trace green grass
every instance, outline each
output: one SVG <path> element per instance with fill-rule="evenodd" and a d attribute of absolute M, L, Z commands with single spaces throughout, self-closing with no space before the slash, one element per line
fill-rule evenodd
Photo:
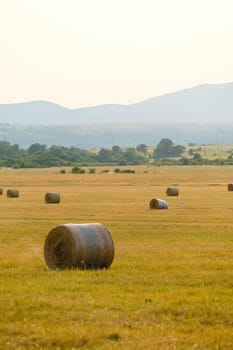
<path fill-rule="evenodd" d="M 159 167 L 157 174 L 109 174 L 61 175 L 57 173 L 46 173 L 26 171 L 2 172 L 1 179 L 4 189 L 10 185 L 19 188 L 20 194 L 19 199 L 8 199 L 4 193 L 0 200 L 0 299 L 0 349 L 194 349 L 233 349 L 233 343 L 233 200 L 233 193 L 227 191 L 227 183 L 232 182 L 232 167 Z M 49 271 L 44 263 L 43 252 L 44 240 L 50 229 L 61 223 L 99 221 L 110 229 L 115 243 L 115 260 L 108 270 L 72 271 Z M 51 189 L 60 192 L 62 201 L 59 205 L 45 205 L 44 193 Z M 156 197 L 167 199 L 169 210 L 149 210 L 149 200 Z M 177 183 L 180 190 L 180 197 L 165 197 L 166 187 Z"/>

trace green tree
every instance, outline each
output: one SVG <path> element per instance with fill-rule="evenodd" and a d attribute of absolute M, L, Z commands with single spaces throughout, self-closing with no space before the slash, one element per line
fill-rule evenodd
<path fill-rule="evenodd" d="M 180 163 L 183 165 L 189 165 L 189 159 L 186 157 L 184 157 L 180 159 Z"/>
<path fill-rule="evenodd" d="M 137 156 L 135 148 L 131 147 L 129 149 L 128 147 L 124 153 L 123 151 L 123 155 L 124 159 L 126 159 L 127 162 L 132 162 L 136 160 Z"/>
<path fill-rule="evenodd" d="M 38 143 L 34 143 L 36 144 L 32 144 L 28 149 L 28 151 L 27 149 L 29 155 L 31 155 L 38 152 L 43 152 L 47 150 L 47 146 L 46 145 L 42 145 Z"/>
<path fill-rule="evenodd" d="M 169 158 L 175 157 L 179 157 L 182 153 L 185 148 L 185 147 L 180 145 L 176 146 L 174 144 L 170 139 L 166 138 L 165 138 L 161 140 L 155 149 L 153 153 L 153 155 L 154 159 Z"/>
<path fill-rule="evenodd" d="M 143 153 L 144 155 L 148 152 L 147 151 L 148 148 L 146 144 L 141 144 L 137 146 L 136 149 L 137 151 Z"/>
<path fill-rule="evenodd" d="M 61 158 L 61 159 L 68 160 L 69 158 L 69 150 L 64 147 L 55 145 L 53 145 L 48 149 L 50 150 L 48 150 L 50 154 L 54 157 Z"/>
<path fill-rule="evenodd" d="M 21 152 L 18 145 L 17 144 L 11 145 L 9 142 L 5 141 L 0 141 L 0 156 L 3 157 L 15 157 L 22 153 Z"/>
<path fill-rule="evenodd" d="M 33 163 L 35 167 L 45 167 L 58 166 L 63 165 L 63 161 L 61 159 L 53 157 L 48 151 L 40 151 L 33 153 L 31 157 L 30 158 L 31 162 Z"/>
<path fill-rule="evenodd" d="M 112 147 L 112 151 L 114 155 L 118 155 L 121 154 L 121 148 L 117 145 L 115 145 Z"/>
<path fill-rule="evenodd" d="M 201 162 L 202 160 L 201 154 L 199 153 L 194 153 L 193 157 L 193 161 L 194 160 L 198 162 Z"/>
<path fill-rule="evenodd" d="M 98 154 L 97 158 L 99 162 L 112 162 L 113 160 L 113 155 L 111 150 L 103 148 L 103 149 L 100 150 Z"/>

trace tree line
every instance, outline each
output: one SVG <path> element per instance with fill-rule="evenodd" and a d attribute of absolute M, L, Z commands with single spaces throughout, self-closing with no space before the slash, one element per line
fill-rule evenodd
<path fill-rule="evenodd" d="M 233 164 L 233 159 L 231 155 L 227 159 L 213 160 L 203 159 L 200 154 L 196 152 L 192 154 L 192 157 L 181 157 L 186 147 L 179 145 L 175 145 L 169 138 L 163 138 L 153 150 L 149 152 L 149 147 L 144 144 L 140 144 L 136 147 L 130 147 L 122 149 L 115 144 L 111 149 L 103 148 L 97 151 L 89 150 L 83 150 L 74 146 L 68 147 L 53 145 L 50 147 L 44 144 L 35 143 L 31 145 L 26 149 L 22 149 L 16 144 L 12 145 L 6 141 L 0 141 L 0 167 L 25 168 L 52 167 L 53 166 L 73 166 L 78 164 L 83 166 L 88 165 L 99 165 L 103 164 L 114 165 L 136 165 L 154 163 L 158 165 L 175 164 L 187 165 L 192 164 Z"/>
<path fill-rule="evenodd" d="M 148 159 L 145 149 L 140 146 L 135 148 L 131 147 L 123 149 L 116 145 L 109 149 L 104 148 L 97 151 L 83 150 L 74 146 L 68 147 L 55 145 L 48 147 L 43 144 L 36 143 L 25 149 L 20 148 L 17 144 L 12 145 L 6 141 L 0 141 L 0 167 L 27 168 L 61 166 L 72 166 L 76 164 L 87 165 L 110 164 L 125 165 L 130 164 L 134 165 L 147 163 Z"/>

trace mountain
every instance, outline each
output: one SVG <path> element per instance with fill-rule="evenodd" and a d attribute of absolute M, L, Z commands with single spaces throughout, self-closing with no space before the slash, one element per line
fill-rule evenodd
<path fill-rule="evenodd" d="M 233 123 L 227 124 L 103 124 L 72 126 L 57 125 L 51 126 L 36 126 L 0 124 L 0 141 L 4 140 L 13 144 L 17 144 L 24 149 L 35 143 L 46 144 L 47 146 L 56 145 L 68 147 L 73 146 L 83 149 L 102 148 L 112 148 L 113 144 L 122 147 L 135 147 L 140 144 L 143 143 L 149 146 L 155 146 L 163 138 L 169 138 L 176 144 L 186 145 L 191 142 L 199 145 L 206 144 L 233 144 Z"/>
<path fill-rule="evenodd" d="M 233 83 L 202 85 L 152 98 L 141 102 L 128 105 L 120 105 L 114 104 L 74 109 L 69 109 L 56 104 L 44 101 L 35 101 L 23 103 L 7 104 L 0 104 L 0 123 L 4 123 L 16 125 L 69 125 L 100 124 L 104 123 L 113 124 L 126 123 L 130 124 L 141 123 L 159 124 L 208 123 L 229 123 L 233 122 Z"/>

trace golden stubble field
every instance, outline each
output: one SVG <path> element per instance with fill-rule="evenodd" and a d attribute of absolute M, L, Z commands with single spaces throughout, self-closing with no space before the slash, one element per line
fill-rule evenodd
<path fill-rule="evenodd" d="M 227 191 L 227 184 L 233 182 L 233 167 L 160 167 L 153 169 L 136 168 L 136 174 L 117 174 L 110 172 L 106 174 L 59 174 L 60 169 L 14 170 L 0 169 L 0 186 L 5 191 L 0 198 L 0 343 L 0 349 L 229 349 L 233 348 L 233 192 Z M 109 270 L 69 271 L 48 271 L 43 256 L 44 240 L 51 229 L 59 224 L 72 223 L 87 223 L 100 222 L 111 231 L 115 246 L 115 258 Z M 149 210 L 149 201 L 153 198 L 164 198 L 169 204 L 169 210 Z M 44 196 L 47 191 L 58 191 L 61 196 L 61 204 L 45 204 Z M 166 189 L 173 186 L 179 187 L 180 197 L 166 197 Z M 20 193 L 20 198 L 7 198 L 6 193 L 7 188 L 17 188 Z"/>

